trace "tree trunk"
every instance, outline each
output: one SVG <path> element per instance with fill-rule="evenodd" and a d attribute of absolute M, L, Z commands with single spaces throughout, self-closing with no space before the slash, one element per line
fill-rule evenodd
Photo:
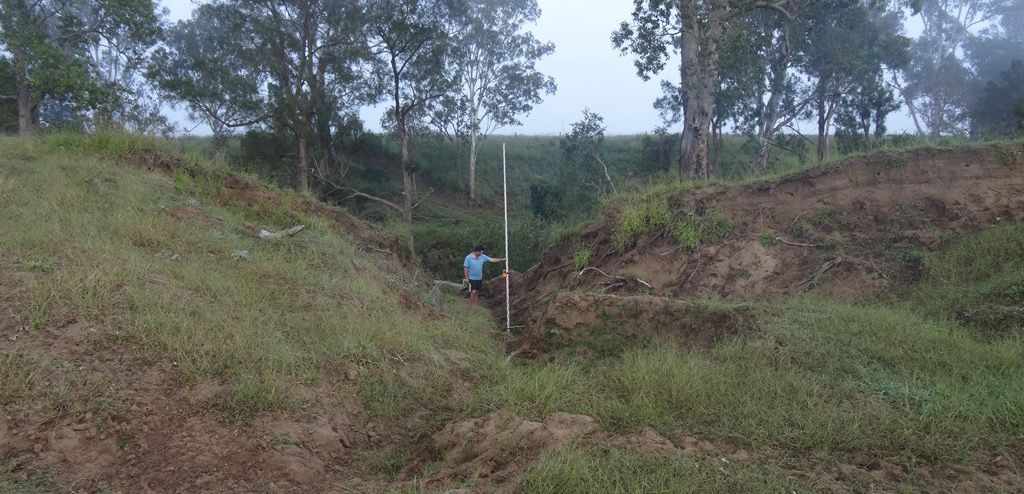
<path fill-rule="evenodd" d="M 826 115 L 825 104 L 825 99 L 823 95 L 819 95 L 817 100 L 818 126 L 817 159 L 817 163 L 823 163 L 827 158 L 828 154 L 828 139 Z"/>
<path fill-rule="evenodd" d="M 710 124 L 715 102 L 718 79 L 718 45 L 723 32 L 723 23 L 717 18 L 705 23 L 700 22 L 694 2 L 681 2 L 685 18 L 681 44 L 682 103 L 684 114 L 682 134 L 680 144 L 680 179 L 707 180 L 711 178 L 711 171 L 708 165 Z"/>
<path fill-rule="evenodd" d="M 216 168 L 223 168 L 225 157 L 225 152 L 227 137 L 221 132 L 215 132 L 213 136 L 213 141 L 215 157 L 214 160 Z"/>
<path fill-rule="evenodd" d="M 470 131 L 469 170 L 469 197 L 471 202 L 476 201 L 476 189 L 475 185 L 476 169 L 478 153 L 478 136 L 475 127 L 476 121 L 472 118 L 470 126 Z"/>
<path fill-rule="evenodd" d="M 456 188 L 457 192 L 462 192 L 462 180 L 461 176 L 462 172 L 461 164 L 462 154 L 462 149 L 461 140 L 456 133 L 451 136 L 451 138 L 453 145 L 453 155 L 456 172 Z"/>
<path fill-rule="evenodd" d="M 333 111 L 327 104 L 320 104 L 314 117 L 317 125 L 317 136 L 321 146 L 324 150 L 327 163 L 327 170 L 333 170 L 340 174 L 345 174 L 341 164 L 334 145 L 332 132 L 330 126 L 330 117 Z"/>
<path fill-rule="evenodd" d="M 299 195 L 305 195 L 309 193 L 308 184 L 308 167 L 307 144 L 307 138 L 304 131 L 301 131 L 296 134 L 298 157 L 296 167 L 296 189 Z M 301 128 L 297 126 L 296 129 Z"/>
<path fill-rule="evenodd" d="M 33 130 L 33 118 L 29 87 L 27 78 L 22 70 L 19 70 L 16 76 L 16 97 L 18 113 L 18 128 L 19 136 L 23 137 L 27 137 L 31 135 Z"/>
<path fill-rule="evenodd" d="M 613 194 L 617 193 L 615 186 L 610 176 L 607 166 L 601 157 L 600 154 L 595 152 L 593 156 L 598 163 L 602 166 L 606 180 L 611 188 Z"/>
<path fill-rule="evenodd" d="M 757 141 L 758 149 L 754 170 L 759 173 L 766 171 L 770 155 L 772 141 L 777 130 L 777 123 L 785 82 L 789 60 L 788 34 L 784 34 L 781 42 L 779 58 L 772 63 L 772 80 L 770 84 L 771 95 L 766 105 L 758 130 Z"/>
<path fill-rule="evenodd" d="M 713 118 L 711 125 L 711 139 L 709 161 L 709 168 L 713 176 L 718 176 L 720 168 L 721 153 L 723 144 L 722 129 L 722 123 L 720 118 Z"/>
<path fill-rule="evenodd" d="M 403 121 L 398 123 L 401 142 L 401 165 L 403 173 L 404 200 L 403 207 L 403 217 L 407 234 L 407 245 L 411 260 L 415 258 L 414 241 L 412 223 L 413 199 L 413 170 L 411 170 L 409 161 L 409 137 Z"/>

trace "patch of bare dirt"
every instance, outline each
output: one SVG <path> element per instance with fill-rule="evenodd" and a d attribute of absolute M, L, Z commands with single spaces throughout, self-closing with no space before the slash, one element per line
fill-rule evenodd
<path fill-rule="evenodd" d="M 80 322 L 32 329 L 13 321 L 7 311 L 0 320 L 0 334 L 9 350 L 43 354 L 64 371 L 44 377 L 42 394 L 64 392 L 66 396 L 47 403 L 36 399 L 6 403 L 0 414 L 0 457 L 23 457 L 23 469 L 54 469 L 57 483 L 71 491 L 236 493 L 261 492 L 333 492 L 339 485 L 371 492 L 380 487 L 369 480 L 359 480 L 361 471 L 353 466 L 353 456 L 380 443 L 374 439 L 379 433 L 355 396 L 355 382 L 339 379 L 312 391 L 313 406 L 303 418 L 276 415 L 245 423 L 228 421 L 213 405 L 214 398 L 228 389 L 220 383 L 210 381 L 188 386 L 173 361 L 149 360 L 128 344 L 116 344 L 112 329 Z"/>
<path fill-rule="evenodd" d="M 751 301 L 811 290 L 831 296 L 873 300 L 890 298 L 918 274 L 920 252 L 941 248 L 944 243 L 960 234 L 974 233 L 997 223 L 1024 219 L 1024 145 L 999 145 L 943 150 L 934 149 L 881 153 L 819 167 L 778 181 L 731 187 L 716 186 L 675 194 L 667 200 L 675 220 L 690 218 L 702 222 L 726 220 L 729 224 L 723 237 L 690 250 L 681 248 L 664 230 L 641 236 L 622 249 L 613 240 L 617 211 L 610 211 L 602 221 L 585 229 L 576 237 L 549 247 L 540 263 L 513 280 L 513 317 L 521 321 L 542 321 L 536 315 L 560 290 L 587 289 L 620 294 L 641 293 L 669 297 L 709 297 L 735 301 Z M 592 269 L 580 275 L 572 268 L 573 255 L 580 248 L 589 249 Z M 614 278 L 644 282 L 615 282 Z"/>

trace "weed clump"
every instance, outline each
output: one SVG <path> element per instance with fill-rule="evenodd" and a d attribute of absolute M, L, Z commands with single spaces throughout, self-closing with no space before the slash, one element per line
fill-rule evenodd
<path fill-rule="evenodd" d="M 591 258 L 591 250 L 584 246 L 576 250 L 573 256 L 572 266 L 574 271 L 577 272 L 581 271 L 589 266 Z"/>

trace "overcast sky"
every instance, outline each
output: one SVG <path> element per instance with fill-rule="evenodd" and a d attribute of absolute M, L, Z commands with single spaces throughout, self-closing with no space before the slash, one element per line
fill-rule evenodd
<path fill-rule="evenodd" d="M 522 126 L 499 129 L 495 133 L 506 134 L 556 135 L 569 129 L 572 123 L 581 119 L 583 110 L 587 108 L 603 117 L 607 134 L 638 134 L 650 131 L 663 124 L 652 103 L 661 94 L 660 81 L 663 77 L 657 76 L 646 82 L 636 76 L 632 57 L 621 57 L 610 41 L 611 34 L 622 21 L 629 20 L 633 4 L 630 0 L 537 0 L 542 12 L 539 22 L 530 29 L 540 41 L 555 43 L 555 52 L 537 63 L 537 67 L 543 73 L 554 78 L 558 88 L 555 94 L 546 96 L 543 103 L 534 108 L 531 114 L 521 118 Z M 191 0 L 161 0 L 170 10 L 170 19 L 174 21 L 189 17 L 192 6 Z M 382 108 L 368 108 L 360 112 L 368 128 L 379 131 Z M 890 131 L 902 130 L 901 117 L 890 119 Z M 197 128 L 195 133 L 203 133 L 203 128 Z"/>

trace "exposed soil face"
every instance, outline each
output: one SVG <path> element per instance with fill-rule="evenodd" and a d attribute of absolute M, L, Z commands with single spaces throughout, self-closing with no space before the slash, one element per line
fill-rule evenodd
<path fill-rule="evenodd" d="M 545 352 L 584 341 L 594 345 L 620 347 L 633 341 L 653 338 L 663 334 L 671 334 L 682 344 L 689 347 L 706 347 L 726 336 L 739 334 L 754 329 L 758 311 L 748 306 L 720 307 L 663 297 L 647 296 L 621 296 L 595 293 L 561 292 L 530 321 L 529 327 L 544 329 L 526 332 L 517 342 L 516 352 L 528 358 Z"/>
<path fill-rule="evenodd" d="M 555 292 L 575 288 L 609 293 L 722 298 L 733 301 L 753 301 L 812 289 L 829 296 L 874 300 L 889 298 L 918 273 L 921 251 L 935 249 L 957 235 L 979 231 L 987 226 L 1024 217 L 1024 151 L 1018 144 L 941 150 L 929 149 L 873 155 L 823 166 L 777 181 L 738 187 L 715 186 L 671 195 L 667 202 L 675 220 L 690 218 L 696 221 L 726 220 L 728 226 L 723 238 L 708 241 L 694 249 L 681 248 L 665 228 L 639 237 L 621 249 L 614 240 L 618 211 L 610 211 L 602 221 L 584 230 L 579 236 L 549 247 L 541 263 L 513 279 L 513 318 L 548 324 L 539 314 Z M 591 269 L 579 276 L 572 266 L 576 250 L 589 249 Z M 497 287 L 492 293 L 503 296 L 503 287 Z"/>

